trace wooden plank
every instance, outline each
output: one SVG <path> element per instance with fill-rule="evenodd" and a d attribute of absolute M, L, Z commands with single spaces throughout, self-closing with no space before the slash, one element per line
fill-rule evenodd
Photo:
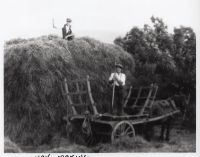
<path fill-rule="evenodd" d="M 171 116 L 180 112 L 179 110 L 175 111 L 174 111 L 161 116 L 150 118 L 146 118 L 133 120 L 128 121 L 133 125 L 141 124 L 146 123 L 157 121 L 158 121 L 164 118 Z"/>
<path fill-rule="evenodd" d="M 154 90 L 153 96 L 152 96 L 149 98 L 151 101 L 148 106 L 151 107 L 153 105 L 156 95 L 157 95 L 158 87 L 156 84 L 154 87 L 153 85 L 155 92 Z"/>
<path fill-rule="evenodd" d="M 137 105 L 138 99 L 140 96 L 141 92 L 143 88 L 141 87 L 140 86 L 139 91 L 137 97 L 134 103 L 133 107 Z"/>
<path fill-rule="evenodd" d="M 65 84 L 65 89 L 67 96 L 68 101 L 70 106 L 71 106 L 73 114 L 76 115 L 77 115 L 77 112 L 74 106 L 72 106 L 73 103 L 71 98 L 69 94 L 68 84 L 67 83 L 66 79 L 64 80 Z M 68 107 L 69 107 L 69 106 L 68 105 Z"/>
<path fill-rule="evenodd" d="M 175 110 L 177 111 L 173 111 L 157 117 L 150 118 L 148 121 L 155 121 L 165 118 L 169 116 L 171 116 L 180 112 L 179 110 Z"/>
<path fill-rule="evenodd" d="M 82 119 L 80 120 L 85 119 L 85 116 L 83 115 L 73 115 L 75 116 L 71 116 L 70 118 L 71 122 L 73 120 Z"/>
<path fill-rule="evenodd" d="M 169 116 L 171 116 L 180 112 L 181 111 L 178 110 L 171 112 L 160 116 L 151 118 L 147 117 L 144 117 L 140 119 L 130 120 L 128 121 L 133 125 L 145 123 L 156 121 L 160 120 Z M 118 122 L 120 121 L 108 121 L 97 119 L 92 119 L 93 122 L 97 122 L 98 123 L 112 125 L 117 123 Z"/>
<path fill-rule="evenodd" d="M 77 93 L 81 92 L 80 91 L 78 82 L 76 82 Z M 83 102 L 80 94 L 79 93 L 78 98 L 80 103 L 83 104 Z"/>
<path fill-rule="evenodd" d="M 169 116 L 171 116 L 180 112 L 181 111 L 177 110 L 172 112 L 171 112 L 164 115 L 163 115 L 156 117 L 151 118 L 147 117 L 139 118 L 141 119 L 128 120 L 132 125 L 143 124 L 143 123 L 147 123 L 160 120 Z M 113 126 L 115 126 L 113 125 L 117 123 L 121 120 L 117 121 L 112 120 L 114 121 L 109 121 L 97 119 L 92 119 L 92 122 L 98 123 L 105 124 Z"/>
<path fill-rule="evenodd" d="M 110 121 L 95 119 L 93 119 L 92 122 L 103 124 L 104 124 L 108 125 L 113 126 L 117 123 L 121 121 L 122 120 L 114 121 L 115 120 Z M 131 124 L 136 125 L 134 124 L 139 124 L 143 123 L 148 122 L 146 117 L 144 117 L 144 118 L 132 120 L 126 120 L 129 121 Z"/>
<path fill-rule="evenodd" d="M 87 85 L 88 93 L 92 106 L 94 103 L 94 102 L 93 98 L 91 94 L 91 89 L 89 80 L 89 76 L 87 76 Z"/>
<path fill-rule="evenodd" d="M 145 115 L 123 115 L 119 116 L 115 115 L 101 115 L 98 117 L 105 117 L 118 118 L 118 117 L 125 118 L 123 117 L 130 118 L 134 118 L 139 117 L 148 116 L 148 114 L 143 114 Z"/>
<path fill-rule="evenodd" d="M 152 96 L 153 100 L 154 100 L 157 94 L 158 88 L 158 86 L 156 85 L 154 86 L 155 90 L 153 97 Z"/>
<path fill-rule="evenodd" d="M 91 89 L 90 84 L 89 77 L 87 74 L 87 86 L 89 98 L 93 109 L 94 114 L 98 114 L 96 107 L 94 103 L 94 101 L 91 93 Z"/>
<path fill-rule="evenodd" d="M 128 102 L 132 91 L 132 87 L 131 85 L 129 89 L 128 96 L 126 98 L 125 102 L 123 106 L 126 107 L 126 106 Z"/>
<path fill-rule="evenodd" d="M 150 88 L 150 90 L 147 98 L 144 105 L 141 110 L 140 109 L 139 115 L 142 115 L 145 109 L 149 102 L 149 98 L 151 95 L 153 88 Z"/>

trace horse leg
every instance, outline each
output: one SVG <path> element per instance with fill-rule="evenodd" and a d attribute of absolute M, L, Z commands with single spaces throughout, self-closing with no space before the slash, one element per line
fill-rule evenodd
<path fill-rule="evenodd" d="M 149 125 L 149 124 L 146 124 L 144 128 L 146 129 L 144 129 L 145 131 L 145 138 L 147 141 L 151 141 L 152 136 L 151 131 L 152 133 L 152 127 L 154 127 Z"/>
<path fill-rule="evenodd" d="M 166 126 L 165 128 L 165 123 L 161 123 L 161 127 L 160 140 L 162 140 L 163 142 L 164 138 L 164 134 L 165 130 Z"/>
<path fill-rule="evenodd" d="M 171 127 L 170 129 L 171 123 L 171 119 L 170 117 L 167 121 L 166 128 L 167 129 L 166 132 L 166 136 L 165 140 L 168 141 L 169 141 L 170 137 L 170 133 Z"/>

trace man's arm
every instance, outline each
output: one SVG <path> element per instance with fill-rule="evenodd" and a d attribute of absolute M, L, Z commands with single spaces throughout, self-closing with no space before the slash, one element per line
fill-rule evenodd
<path fill-rule="evenodd" d="M 126 80 L 126 76 L 127 75 L 123 74 L 122 79 L 122 84 L 124 87 Z"/>
<path fill-rule="evenodd" d="M 114 78 L 120 86 L 124 86 L 125 84 L 126 77 L 125 74 L 122 74 L 122 77 L 120 79 L 117 77 Z"/>
<path fill-rule="evenodd" d="M 109 78 L 109 83 L 111 84 L 115 81 L 113 80 L 114 78 L 114 73 L 111 73 L 110 77 Z"/>

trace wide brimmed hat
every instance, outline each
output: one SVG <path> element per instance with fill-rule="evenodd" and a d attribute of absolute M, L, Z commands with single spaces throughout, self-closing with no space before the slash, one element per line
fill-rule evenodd
<path fill-rule="evenodd" d="M 73 21 L 69 18 L 65 19 L 68 21 L 66 22 L 71 22 Z"/>
<path fill-rule="evenodd" d="M 115 67 L 118 67 L 122 69 L 123 68 L 122 64 L 118 63 L 119 64 L 115 64 Z"/>

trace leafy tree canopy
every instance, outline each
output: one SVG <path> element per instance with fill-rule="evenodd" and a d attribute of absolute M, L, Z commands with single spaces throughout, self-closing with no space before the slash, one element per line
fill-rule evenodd
<path fill-rule="evenodd" d="M 143 28 L 134 27 L 123 37 L 119 37 L 114 40 L 114 43 L 122 47 L 134 57 L 136 66 L 135 71 L 135 75 L 137 79 L 136 85 L 147 85 L 153 82 L 158 83 L 161 91 L 159 92 L 161 97 L 165 97 L 182 92 L 186 94 L 191 93 L 195 95 L 196 77 L 196 37 L 194 32 L 191 27 L 186 27 L 182 26 L 179 28 L 174 28 L 174 33 L 169 33 L 166 25 L 161 18 L 156 17 L 152 16 L 151 18 L 152 26 L 145 24 Z"/>

